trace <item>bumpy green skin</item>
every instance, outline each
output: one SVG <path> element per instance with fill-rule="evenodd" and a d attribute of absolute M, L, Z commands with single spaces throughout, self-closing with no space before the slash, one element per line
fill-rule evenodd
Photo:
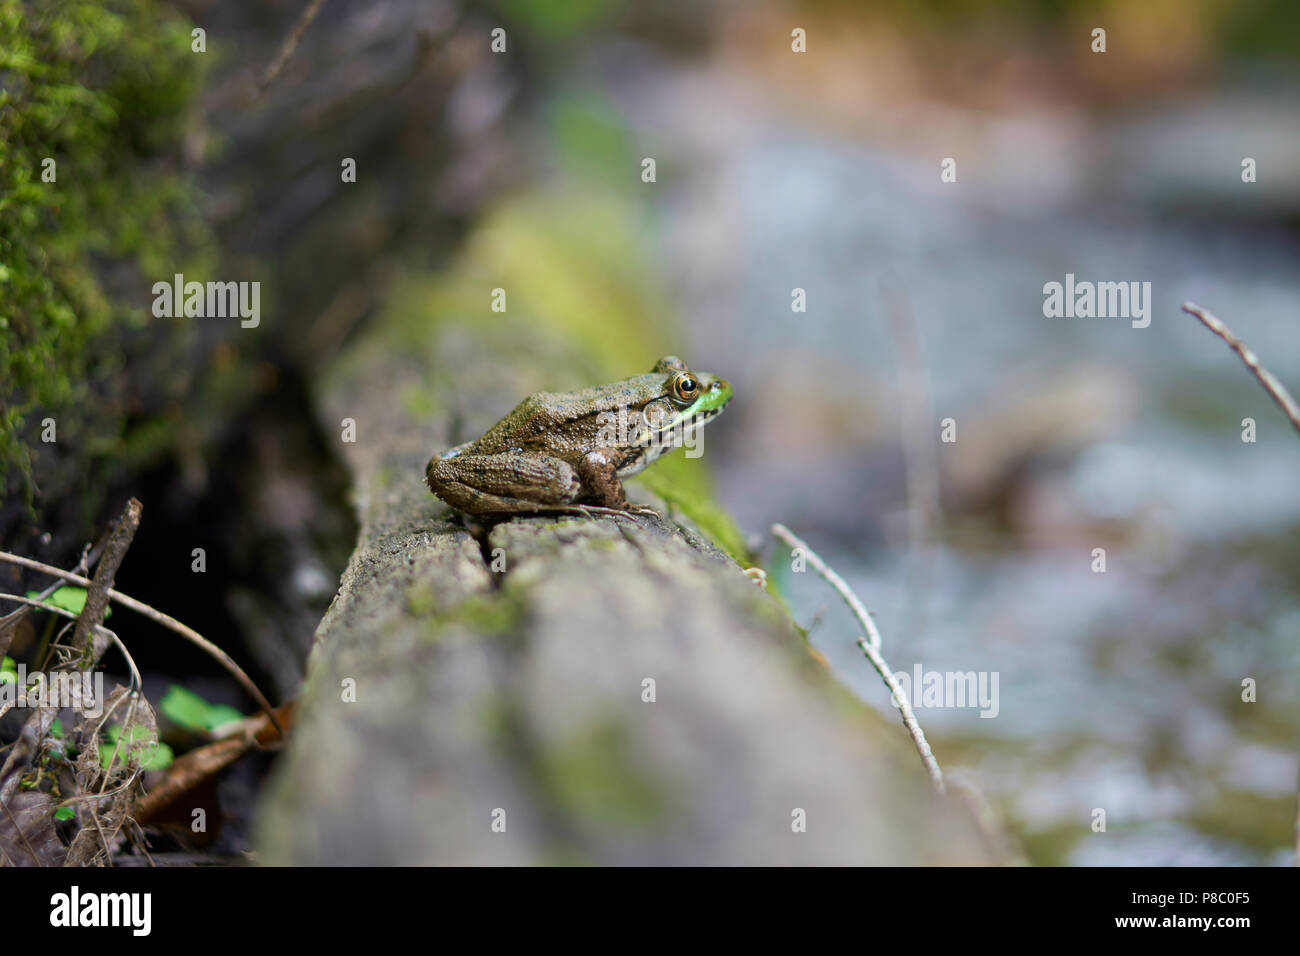
<path fill-rule="evenodd" d="M 680 443 L 687 430 L 698 428 L 723 411 L 734 393 L 730 383 L 709 374 L 691 372 L 680 359 L 667 355 L 647 374 L 570 393 L 538 393 L 530 396 L 480 438 L 432 457 L 425 472 L 430 489 L 440 498 L 461 511 L 483 515 L 575 510 L 591 507 L 630 512 L 621 479 L 637 473 Z"/>
<path fill-rule="evenodd" d="M 200 265 L 210 240 L 188 187 L 176 173 L 186 107 L 198 88 L 205 56 L 191 52 L 190 24 L 170 7 L 150 0 L 0 0 L 0 498 L 33 497 L 33 449 L 45 457 L 36 462 L 35 481 L 49 497 L 63 494 L 88 471 L 94 456 L 121 454 L 125 429 L 124 338 L 152 319 L 144 307 L 152 278 Z M 133 309 L 106 289 L 104 263 L 119 276 L 114 292 L 141 289 Z M 48 416 L 57 422 L 57 446 L 41 443 L 41 421 Z M 46 158 L 54 160 L 55 182 L 42 181 Z M 159 352 L 159 332 L 138 339 Z"/>

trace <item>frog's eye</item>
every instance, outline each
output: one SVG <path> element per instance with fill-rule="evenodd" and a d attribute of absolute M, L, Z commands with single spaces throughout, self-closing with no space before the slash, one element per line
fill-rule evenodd
<path fill-rule="evenodd" d="M 695 377 L 689 372 L 684 372 L 677 375 L 672 382 L 672 389 L 675 396 L 680 400 L 687 403 L 693 402 L 699 395 L 699 384 Z"/>

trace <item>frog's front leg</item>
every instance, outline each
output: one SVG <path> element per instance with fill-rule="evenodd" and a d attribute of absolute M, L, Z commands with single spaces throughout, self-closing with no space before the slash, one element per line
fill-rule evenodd
<path fill-rule="evenodd" d="M 508 514 L 538 512 L 553 509 L 567 510 L 582 492 L 582 481 L 573 467 L 561 459 L 542 455 L 522 455 L 512 452 L 483 455 L 454 453 L 459 451 L 459 447 L 430 460 L 426 470 L 427 483 L 434 494 L 457 509 L 472 514 Z"/>
<path fill-rule="evenodd" d="M 657 512 L 644 506 L 629 504 L 624 487 L 617 474 L 617 465 L 602 451 L 591 451 L 583 458 L 577 470 L 583 484 L 583 501 L 592 501 L 600 506 L 611 510 L 653 515 L 659 517 Z"/>

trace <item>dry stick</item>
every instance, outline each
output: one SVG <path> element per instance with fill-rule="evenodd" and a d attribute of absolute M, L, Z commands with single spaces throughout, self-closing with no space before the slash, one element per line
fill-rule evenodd
<path fill-rule="evenodd" d="M 1196 317 L 1212 332 L 1223 340 L 1239 357 L 1289 419 L 1294 428 L 1300 433 L 1300 407 L 1283 384 L 1261 364 L 1258 356 L 1229 330 L 1223 322 L 1213 314 L 1191 302 L 1183 302 L 1182 310 Z M 1297 799 L 1297 815 L 1295 828 L 1296 842 L 1296 865 L 1300 867 L 1300 795 Z"/>
<path fill-rule="evenodd" d="M 87 597 L 74 631 L 72 644 L 75 653 L 84 653 L 88 648 L 92 650 L 91 667 L 95 659 L 92 646 L 92 636 L 98 626 L 102 624 L 108 605 L 108 593 L 115 581 L 115 576 L 138 529 L 142 512 L 142 506 L 139 500 L 133 497 L 128 502 L 108 541 L 103 554 L 96 566 L 95 573 L 88 590 Z"/>
<path fill-rule="evenodd" d="M 290 32 L 283 42 L 275 58 L 259 80 L 258 93 L 263 92 L 273 82 L 295 51 L 305 31 L 315 18 L 325 0 L 313 0 L 302 13 Z"/>
<path fill-rule="evenodd" d="M 11 613 L 0 618 L 0 659 L 6 655 L 16 630 L 17 625 L 31 610 L 30 606 L 23 605 Z M 44 600 L 50 597 L 63 585 L 59 582 L 55 582 L 39 593 L 39 599 Z"/>
<path fill-rule="evenodd" d="M 146 604 L 110 588 L 107 593 L 110 600 L 137 612 L 176 633 L 198 646 L 219 662 L 224 669 L 240 684 L 267 714 L 273 725 L 284 736 L 281 725 L 273 714 L 273 708 L 251 679 L 227 653 L 186 625 Z M 82 576 L 27 558 L 0 550 L 1 560 L 59 577 L 72 583 L 88 588 L 91 582 Z"/>
<path fill-rule="evenodd" d="M 792 547 L 799 549 L 810 564 L 835 588 L 866 630 L 873 646 L 877 648 L 881 647 L 881 637 L 872 617 L 852 590 L 808 545 L 782 524 L 772 525 L 772 532 Z"/>
<path fill-rule="evenodd" d="M 0 617 L 0 658 L 6 654 L 16 630 L 17 624 L 33 610 L 30 606 L 23 605 L 4 617 Z M 95 546 L 86 545 L 76 566 L 77 570 L 88 571 L 91 564 L 97 561 L 111 534 L 111 528 Z M 64 584 L 57 580 L 39 593 L 37 598 L 43 601 L 50 597 Z M 62 631 L 57 639 L 61 639 Z"/>
<path fill-rule="evenodd" d="M 1300 432 L 1300 407 L 1282 383 L 1266 369 L 1261 364 L 1256 354 L 1232 333 L 1222 321 L 1206 310 L 1189 301 L 1182 304 L 1182 310 L 1198 318 L 1202 323 L 1236 352 L 1243 362 L 1288 417 L 1296 430 Z"/>
<path fill-rule="evenodd" d="M 94 579 L 86 582 L 87 599 L 78 618 L 73 640 L 73 654 L 89 657 L 89 667 L 93 667 L 98 656 L 93 639 L 102 623 L 108 604 L 107 592 L 111 590 L 115 575 L 138 527 L 142 506 L 137 499 L 131 498 L 111 533 L 103 555 L 97 565 Z M 57 708 L 39 707 L 31 714 L 18 741 L 0 768 L 0 800 L 10 800 L 19 778 L 16 771 L 29 757 L 37 755 L 57 715 Z"/>
<path fill-rule="evenodd" d="M 46 610 L 51 613 L 69 618 L 75 621 L 79 619 L 79 615 L 66 609 L 41 600 L 4 592 L 0 592 L 0 600 L 7 600 L 17 602 L 25 606 Z M 142 686 L 140 675 L 133 659 L 116 634 L 107 628 L 100 625 L 96 627 L 96 632 L 109 639 L 119 650 L 127 661 L 128 667 L 132 674 L 133 688 L 138 689 Z"/>
<path fill-rule="evenodd" d="M 808 562 L 836 589 L 862 625 L 868 636 L 856 642 L 873 665 L 891 692 L 892 698 L 897 704 L 904 723 L 936 789 L 941 793 L 945 790 L 942 772 L 911 707 L 905 691 L 898 682 L 880 652 L 882 639 L 874 620 L 848 585 L 804 542 L 779 522 L 771 527 L 773 534 L 792 547 L 800 550 Z"/>
<path fill-rule="evenodd" d="M 22 606 L 11 613 L 0 618 L 0 657 L 6 651 L 13 633 L 12 627 L 29 614 L 32 609 L 27 606 Z M 93 547 L 86 545 L 76 567 L 79 571 L 88 571 L 91 563 L 97 560 L 112 531 L 105 533 L 104 537 Z M 39 599 L 44 600 L 52 595 L 63 585 L 56 581 L 38 594 Z"/>

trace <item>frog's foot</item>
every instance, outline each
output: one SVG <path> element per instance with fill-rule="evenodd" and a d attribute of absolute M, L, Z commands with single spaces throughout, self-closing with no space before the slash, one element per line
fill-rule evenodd
<path fill-rule="evenodd" d="M 650 516 L 658 520 L 663 520 L 663 515 L 655 509 L 645 505 L 629 504 L 628 511 L 634 514 Z"/>
<path fill-rule="evenodd" d="M 571 507 L 576 511 L 590 517 L 598 515 L 604 515 L 627 520 L 632 520 L 635 512 L 630 508 L 626 510 L 598 505 L 591 505 L 579 504 Z"/>

